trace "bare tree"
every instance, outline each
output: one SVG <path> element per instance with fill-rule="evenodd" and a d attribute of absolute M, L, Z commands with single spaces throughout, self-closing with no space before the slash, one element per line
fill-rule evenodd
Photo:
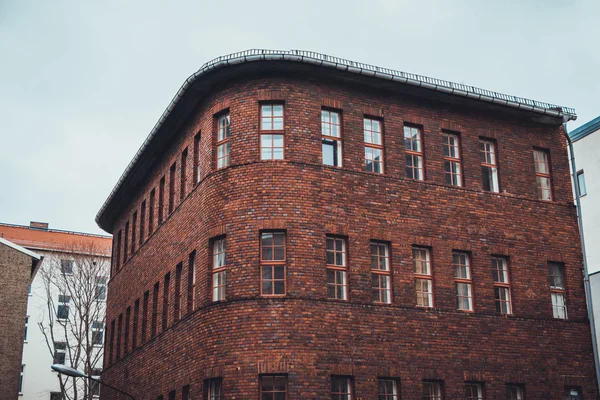
<path fill-rule="evenodd" d="M 103 334 L 105 327 L 106 303 L 106 286 L 110 269 L 110 259 L 105 249 L 99 248 L 92 243 L 80 243 L 74 242 L 69 247 L 67 252 L 62 251 L 46 258 L 40 272 L 46 293 L 47 307 L 39 326 L 45 338 L 47 347 L 56 363 L 61 363 L 83 371 L 88 375 L 93 375 L 94 370 L 101 369 L 104 343 Z M 66 400 L 91 400 L 96 389 L 95 383 L 84 379 L 79 379 L 58 374 L 61 392 Z"/>

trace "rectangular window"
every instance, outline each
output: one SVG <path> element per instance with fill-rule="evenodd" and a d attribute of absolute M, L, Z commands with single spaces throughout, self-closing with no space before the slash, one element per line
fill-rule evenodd
<path fill-rule="evenodd" d="M 376 303 L 391 304 L 391 279 L 389 253 L 389 246 L 385 243 L 371 241 L 370 245 L 371 263 L 372 289 L 372 301 Z"/>
<path fill-rule="evenodd" d="M 50 392 L 50 400 L 64 400 L 64 398 L 61 392 Z"/>
<path fill-rule="evenodd" d="M 223 397 L 222 380 L 219 378 L 215 379 L 210 379 L 206 381 L 207 393 L 207 400 L 222 400 L 225 398 Z"/>
<path fill-rule="evenodd" d="M 190 385 L 186 385 L 182 387 L 182 395 L 181 400 L 189 400 Z"/>
<path fill-rule="evenodd" d="M 420 180 L 424 180 L 423 146 L 422 143 L 422 133 L 420 128 L 409 126 L 404 126 L 404 139 L 405 147 L 406 169 L 406 177 L 411 179 Z"/>
<path fill-rule="evenodd" d="M 160 181 L 159 184 L 159 189 L 158 210 L 158 222 L 159 226 L 163 221 L 164 217 L 164 201 L 165 181 L 165 177 L 163 176 Z"/>
<path fill-rule="evenodd" d="M 478 383 L 465 383 L 465 399 L 470 400 L 484 400 L 483 385 Z"/>
<path fill-rule="evenodd" d="M 193 179 L 195 184 L 199 183 L 200 179 L 200 164 L 199 160 L 200 146 L 200 132 L 195 135 L 194 140 L 194 147 L 193 152 L 194 150 L 193 159 L 194 166 L 193 173 Z"/>
<path fill-rule="evenodd" d="M 459 138 L 457 134 L 443 133 L 444 160 L 445 182 L 448 185 L 462 187 L 462 176 L 460 152 Z"/>
<path fill-rule="evenodd" d="M 564 398 L 566 400 L 582 400 L 583 398 L 582 394 L 581 393 L 581 388 L 577 387 L 573 387 L 567 386 L 569 387 L 565 387 L 565 391 Z"/>
<path fill-rule="evenodd" d="M 132 223 L 132 228 L 131 247 L 131 254 L 133 255 L 135 251 L 136 241 L 137 220 L 138 215 L 136 210 L 133 214 Z"/>
<path fill-rule="evenodd" d="M 122 313 L 121 313 L 118 318 L 117 326 L 116 345 L 116 360 L 120 360 L 122 353 L 121 354 L 122 335 L 123 315 Z"/>
<path fill-rule="evenodd" d="M 96 381 L 90 380 L 90 391 L 91 393 L 93 398 L 98 398 L 100 395 L 100 383 Z M 99 380 L 100 380 L 102 371 L 102 369 L 97 368 L 93 368 L 92 371 L 91 375 L 94 379 Z"/>
<path fill-rule="evenodd" d="M 101 321 L 93 321 L 92 324 L 92 344 L 95 346 L 102 346 L 104 342 L 104 323 Z"/>
<path fill-rule="evenodd" d="M 327 280 L 327 297 L 332 299 L 347 300 L 348 296 L 347 283 L 347 277 L 348 273 L 346 247 L 346 239 L 338 237 L 328 236 L 326 238 L 326 258 Z"/>
<path fill-rule="evenodd" d="M 170 288 L 170 271 L 164 276 L 163 297 L 162 320 L 162 331 L 165 331 L 167 329 L 168 321 L 169 300 Z"/>
<path fill-rule="evenodd" d="M 183 264 L 179 262 L 176 267 L 175 285 L 174 290 L 174 321 L 177 322 L 181 317 L 181 284 L 182 272 Z"/>
<path fill-rule="evenodd" d="M 226 167 L 230 165 L 230 114 L 228 113 L 218 117 L 217 122 L 218 133 L 217 134 L 217 167 L 218 169 Z"/>
<path fill-rule="evenodd" d="M 421 247 L 413 247 L 413 257 L 415 280 L 415 288 L 417 300 L 417 306 L 424 307 L 433 307 L 432 271 L 431 264 L 430 249 Z"/>
<path fill-rule="evenodd" d="M 287 400 L 287 376 L 269 375 L 262 375 L 260 378 L 260 400 Z"/>
<path fill-rule="evenodd" d="M 226 296 L 226 239 L 224 238 L 214 240 L 212 250 L 213 250 L 212 274 L 212 301 L 220 301 L 225 300 Z"/>
<path fill-rule="evenodd" d="M 183 151 L 181 156 L 181 160 L 180 183 L 180 200 L 181 202 L 184 198 L 186 194 L 187 188 L 187 164 L 188 152 L 188 148 L 186 147 Z"/>
<path fill-rule="evenodd" d="M 111 323 L 110 335 L 109 350 L 108 356 L 109 358 L 109 364 L 112 364 L 113 360 L 114 341 L 115 335 L 115 320 L 113 319 Z"/>
<path fill-rule="evenodd" d="M 553 314 L 553 318 L 564 319 L 568 319 L 565 295 L 566 295 L 564 283 L 564 266 L 558 263 L 551 263 L 548 263 L 549 275 L 549 280 L 551 295 Z"/>
<path fill-rule="evenodd" d="M 452 252 L 455 280 L 457 291 L 457 307 L 459 310 L 472 311 L 473 309 L 472 281 L 470 261 L 470 258 L 468 254 L 463 252 Z"/>
<path fill-rule="evenodd" d="M 173 390 L 168 393 L 168 399 L 171 400 L 175 400 L 176 396 L 176 392 L 177 391 Z"/>
<path fill-rule="evenodd" d="M 69 317 L 69 310 L 71 297 L 67 295 L 59 295 L 58 298 L 57 314 L 57 318 L 60 320 L 67 320 Z"/>
<path fill-rule="evenodd" d="M 151 338 L 155 336 L 157 332 L 158 307 L 159 293 L 159 282 L 156 282 L 154 286 L 153 293 L 153 297 L 151 327 Z"/>
<path fill-rule="evenodd" d="M 578 187 L 578 192 L 580 197 L 585 196 L 587 193 L 586 185 L 585 181 L 584 172 L 585 171 L 581 170 L 576 174 Z"/>
<path fill-rule="evenodd" d="M 29 316 L 26 316 L 25 325 L 24 336 L 24 340 L 26 343 L 27 339 L 28 329 L 28 324 Z"/>
<path fill-rule="evenodd" d="M 63 259 L 61 261 L 61 273 L 64 275 L 72 275 L 73 273 L 73 264 L 74 264 L 73 260 L 69 260 Z"/>
<path fill-rule="evenodd" d="M 152 234 L 154 230 L 155 200 L 155 189 L 151 189 L 153 190 L 150 192 L 149 205 L 148 227 L 148 235 Z"/>
<path fill-rule="evenodd" d="M 176 163 L 173 163 L 170 168 L 169 177 L 169 188 L 168 209 L 168 214 L 172 213 L 174 209 L 175 195 L 175 179 L 176 167 Z"/>
<path fill-rule="evenodd" d="M 342 152 L 341 129 L 341 123 L 340 114 L 337 112 L 326 110 L 322 110 L 321 113 L 322 141 L 322 159 L 324 165 L 338 166 L 338 167 L 342 165 Z"/>
<path fill-rule="evenodd" d="M 286 289 L 286 253 L 285 232 L 262 232 L 260 245 L 261 251 L 261 296 L 272 296 L 285 295 Z"/>
<path fill-rule="evenodd" d="M 121 255 L 122 235 L 122 231 L 120 230 L 119 229 L 117 237 L 116 252 L 116 260 L 117 270 L 119 270 L 121 265 Z"/>
<path fill-rule="evenodd" d="M 365 154 L 365 171 L 374 173 L 383 174 L 384 170 L 383 156 L 384 158 L 383 149 L 382 125 L 381 121 L 364 117 L 364 132 Z"/>
<path fill-rule="evenodd" d="M 146 342 L 147 334 L 147 329 L 149 306 L 149 291 L 145 291 L 143 298 L 142 315 L 141 338 L 141 342 L 144 343 Z"/>
<path fill-rule="evenodd" d="M 480 155 L 484 190 L 497 193 L 499 192 L 496 146 L 494 142 L 489 140 L 480 140 Z"/>
<path fill-rule="evenodd" d="M 133 321 L 132 334 L 132 350 L 135 350 L 137 347 L 138 329 L 139 319 L 139 313 L 140 303 L 139 298 L 135 300 L 134 307 Z"/>
<path fill-rule="evenodd" d="M 442 389 L 442 383 L 439 381 L 423 381 L 423 393 L 422 400 L 443 400 Z"/>
<path fill-rule="evenodd" d="M 352 378 L 347 377 L 331 376 L 331 400 L 353 400 Z"/>
<path fill-rule="evenodd" d="M 506 400 L 523 400 L 525 399 L 524 395 L 524 391 L 522 387 L 517 385 L 506 385 Z"/>
<path fill-rule="evenodd" d="M 146 200 L 145 200 L 141 203 L 140 216 L 140 226 L 139 243 L 140 247 L 143 243 L 145 238 L 145 232 L 146 212 Z"/>
<path fill-rule="evenodd" d="M 194 308 L 195 299 L 195 295 L 196 273 L 195 264 L 196 252 L 194 251 L 189 255 L 188 262 L 188 271 L 187 280 L 188 278 L 187 287 L 187 312 L 188 314 L 192 312 Z"/>
<path fill-rule="evenodd" d="M 510 283 L 508 271 L 508 258 L 493 256 L 491 260 L 491 267 L 492 277 L 494 284 L 494 290 L 496 309 L 497 312 L 507 315 L 512 314 Z"/>
<path fill-rule="evenodd" d="M 551 175 L 548 150 L 535 149 L 533 150 L 535 168 L 538 197 L 539 200 L 550 201 L 552 200 L 551 180 Z"/>
<path fill-rule="evenodd" d="M 399 400 L 398 383 L 398 379 L 380 378 L 378 380 L 378 400 Z"/>
<path fill-rule="evenodd" d="M 130 223 L 128 220 L 125 225 L 124 238 L 124 242 L 123 251 L 124 255 L 123 256 L 123 260 L 124 264 L 128 261 L 129 255 L 129 247 L 130 227 Z"/>
<path fill-rule="evenodd" d="M 284 125 L 283 104 L 262 104 L 260 117 L 261 121 L 261 160 L 269 160 L 284 159 Z"/>
<path fill-rule="evenodd" d="M 54 349 L 53 364 L 65 364 L 66 362 L 66 352 L 67 346 L 66 342 L 54 342 Z"/>
<path fill-rule="evenodd" d="M 129 339 L 131 312 L 131 307 L 127 307 L 126 312 L 125 320 L 124 347 L 124 355 L 127 355 L 129 352 Z"/>
<path fill-rule="evenodd" d="M 107 284 L 108 278 L 104 276 L 96 276 L 95 300 L 100 301 L 106 300 L 107 290 Z"/>
<path fill-rule="evenodd" d="M 23 364 L 22 363 L 21 368 L 19 384 L 19 394 L 23 393 L 23 385 L 24 371 L 25 365 Z"/>

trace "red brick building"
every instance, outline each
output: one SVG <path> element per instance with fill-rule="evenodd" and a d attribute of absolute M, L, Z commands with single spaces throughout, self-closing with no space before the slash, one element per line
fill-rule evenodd
<path fill-rule="evenodd" d="M 535 399 L 594 398 L 598 395 L 581 272 L 582 262 L 562 121 L 577 117 L 570 109 L 307 52 L 249 51 L 212 60 L 186 81 L 98 213 L 98 225 L 114 235 L 112 278 L 109 285 L 107 346 L 103 379 L 144 399 L 456 399 Z M 103 399 L 117 398 L 106 390 Z"/>

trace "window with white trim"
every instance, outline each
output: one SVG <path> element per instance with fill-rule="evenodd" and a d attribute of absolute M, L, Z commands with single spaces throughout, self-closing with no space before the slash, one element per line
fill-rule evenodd
<path fill-rule="evenodd" d="M 217 127 L 218 131 L 217 136 L 217 167 L 218 169 L 226 167 L 230 165 L 230 114 L 226 113 L 218 117 L 217 122 Z"/>
<path fill-rule="evenodd" d="M 457 134 L 443 133 L 444 162 L 445 182 L 448 185 L 462 187 L 462 172 L 459 137 Z"/>
<path fill-rule="evenodd" d="M 391 304 L 391 276 L 389 256 L 389 249 L 388 244 L 380 242 L 371 241 L 370 245 L 371 261 L 372 291 L 372 301 L 376 303 Z"/>
<path fill-rule="evenodd" d="M 374 173 L 383 174 L 384 172 L 384 165 L 383 161 L 384 157 L 383 139 L 382 132 L 382 122 L 378 120 L 364 117 L 364 133 L 365 155 L 365 171 Z"/>
<path fill-rule="evenodd" d="M 433 307 L 433 296 L 432 273 L 431 264 L 430 249 L 422 247 L 413 247 L 413 261 L 414 267 L 415 289 L 417 300 L 417 306 L 424 307 Z"/>
<path fill-rule="evenodd" d="M 54 342 L 54 349 L 53 364 L 65 364 L 66 360 L 66 350 L 67 346 L 66 342 Z"/>
<path fill-rule="evenodd" d="M 498 170 L 497 165 L 497 159 L 496 146 L 494 142 L 490 140 L 480 139 L 480 155 L 484 190 L 497 193 L 499 192 Z"/>
<path fill-rule="evenodd" d="M 321 110 L 321 117 L 322 139 L 322 158 L 323 164 L 333 166 L 342 166 L 342 151 L 341 128 L 341 120 L 340 115 L 338 112 L 327 110 Z"/>
<path fill-rule="evenodd" d="M 553 317 L 559 319 L 568 319 L 566 300 L 566 293 L 564 283 L 564 266 L 558 263 L 550 262 L 548 263 L 549 277 L 549 281 L 551 293 L 552 308 L 553 312 Z"/>
<path fill-rule="evenodd" d="M 58 298 L 57 314 L 57 318 L 60 320 L 67 320 L 69 317 L 69 309 L 71 297 L 67 295 L 59 295 Z"/>
<path fill-rule="evenodd" d="M 212 245 L 213 252 L 212 256 L 213 260 L 212 265 L 212 301 L 218 301 L 225 300 L 226 296 L 226 239 L 223 238 L 213 240 L 213 247 Z"/>
<path fill-rule="evenodd" d="M 104 342 L 104 323 L 101 321 L 93 321 L 92 324 L 92 344 L 95 346 L 102 346 Z"/>
<path fill-rule="evenodd" d="M 404 125 L 404 132 L 405 155 L 406 163 L 406 177 L 415 180 L 424 180 L 423 146 L 422 141 L 422 132 L 420 128 Z"/>
<path fill-rule="evenodd" d="M 463 252 L 453 252 L 453 261 L 455 281 L 457 293 L 457 308 L 460 310 L 469 311 L 473 311 L 472 275 L 471 274 L 470 258 L 468 253 Z"/>
<path fill-rule="evenodd" d="M 96 286 L 95 299 L 100 301 L 101 300 L 106 300 L 108 278 L 104 276 L 96 276 Z"/>
<path fill-rule="evenodd" d="M 343 238 L 331 236 L 326 236 L 326 258 L 327 280 L 327 297 L 332 299 L 347 300 L 348 296 L 347 289 L 347 275 L 348 273 L 346 251 L 346 240 Z"/>

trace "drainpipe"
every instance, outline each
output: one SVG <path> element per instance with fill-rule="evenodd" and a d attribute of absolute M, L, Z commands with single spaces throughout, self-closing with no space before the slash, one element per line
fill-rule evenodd
<path fill-rule="evenodd" d="M 577 177 L 577 171 L 575 161 L 574 150 L 572 141 L 568 133 L 567 126 L 568 119 L 563 118 L 563 132 L 566 138 L 569 148 L 570 156 L 571 172 L 573 179 L 575 190 L 576 207 L 579 229 L 583 259 L 584 275 L 584 286 L 591 333 L 594 360 L 597 384 L 600 391 L 600 373 L 596 333 L 590 284 L 587 262 L 585 242 L 584 238 L 583 221 L 581 209 L 579 183 Z"/>

